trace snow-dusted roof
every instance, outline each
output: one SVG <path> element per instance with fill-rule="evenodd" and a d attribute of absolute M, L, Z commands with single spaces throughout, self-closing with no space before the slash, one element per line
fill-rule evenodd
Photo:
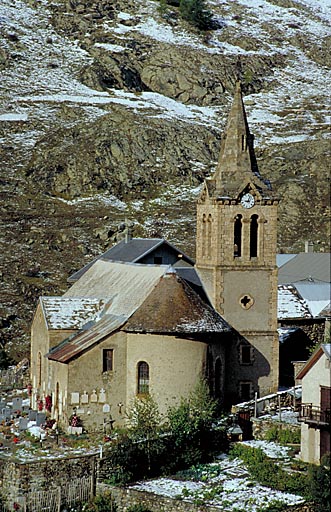
<path fill-rule="evenodd" d="M 314 318 L 322 316 L 326 316 L 326 311 L 330 301 L 331 287 L 329 283 L 319 283 L 307 281 L 303 281 L 289 285 L 284 284 L 278 286 L 278 319 L 293 318 Z"/>
<path fill-rule="evenodd" d="M 99 316 L 107 301 L 100 298 L 74 297 L 41 297 L 40 300 L 41 306 L 43 310 L 48 329 L 80 329 L 83 325 L 92 320 L 94 320 Z"/>
<path fill-rule="evenodd" d="M 300 295 L 294 286 L 290 285 L 279 285 L 278 288 L 278 319 L 303 318 L 311 318 L 312 315 L 309 309 L 308 304 Z"/>

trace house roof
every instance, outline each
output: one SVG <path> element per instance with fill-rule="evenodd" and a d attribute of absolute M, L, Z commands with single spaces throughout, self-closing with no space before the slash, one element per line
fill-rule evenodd
<path fill-rule="evenodd" d="M 142 304 L 131 317 L 122 329 L 128 332 L 144 332 L 175 333 L 200 333 L 231 332 L 231 327 L 213 308 L 206 304 L 190 286 L 174 272 L 163 275 L 158 283 Z"/>
<path fill-rule="evenodd" d="M 301 281 L 308 281 L 317 283 L 330 283 L 331 279 L 330 277 L 331 273 L 331 253 L 324 253 L 308 252 L 306 253 L 301 253 L 297 254 L 279 267 L 278 274 L 278 284 L 290 284 L 297 283 Z"/>
<path fill-rule="evenodd" d="M 89 321 L 97 318 L 105 306 L 106 301 L 98 298 L 74 297 L 40 297 L 40 302 L 42 310 L 43 310 L 48 329 L 79 329 Z"/>
<path fill-rule="evenodd" d="M 184 262 L 192 266 L 194 262 L 191 258 L 164 239 L 156 238 L 129 238 L 128 240 L 124 239 L 109 249 L 69 277 L 68 282 L 72 283 L 77 281 L 95 262 L 101 259 L 107 261 L 114 261 L 138 263 L 149 254 L 159 248 L 163 245 L 178 255 L 181 255 L 179 263 Z"/>
<path fill-rule="evenodd" d="M 316 318 L 329 316 L 330 312 L 328 307 L 330 303 L 330 292 L 331 288 L 329 283 L 316 283 L 307 281 L 309 282 L 302 282 L 286 285 L 288 284 L 278 285 L 278 319 L 301 318 Z"/>
<path fill-rule="evenodd" d="M 229 332 L 232 328 L 184 282 L 170 266 L 141 265 L 137 264 L 112 262 L 99 260 L 67 291 L 66 297 L 86 296 L 107 297 L 107 302 L 103 310 L 96 320 L 88 323 L 76 334 L 69 337 L 50 351 L 47 355 L 49 359 L 64 363 L 68 362 L 120 328 L 129 332 L 197 333 L 224 332 Z"/>
<path fill-rule="evenodd" d="M 316 363 L 321 357 L 324 354 L 329 361 L 331 360 L 331 345 L 330 343 L 328 344 L 320 344 L 314 352 L 303 367 L 301 369 L 296 376 L 296 380 L 297 379 L 301 380 L 309 371 Z"/>
<path fill-rule="evenodd" d="M 312 316 L 307 303 L 300 295 L 295 287 L 291 285 L 279 285 L 278 288 L 278 301 L 277 306 L 278 310 L 277 315 L 280 320 L 286 319 L 303 318 L 311 318 Z"/>

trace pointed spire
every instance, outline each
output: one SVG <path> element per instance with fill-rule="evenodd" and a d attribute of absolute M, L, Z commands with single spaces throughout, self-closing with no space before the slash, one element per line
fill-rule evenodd
<path fill-rule="evenodd" d="M 250 133 L 242 97 L 241 83 L 237 81 L 233 103 L 228 118 L 225 133 L 222 140 L 219 159 L 215 174 L 216 187 L 218 190 L 227 189 L 234 190 L 237 184 L 252 180 L 255 181 L 258 175 L 258 171 L 253 142 L 254 138 Z M 263 185 L 263 181 L 259 186 Z"/>

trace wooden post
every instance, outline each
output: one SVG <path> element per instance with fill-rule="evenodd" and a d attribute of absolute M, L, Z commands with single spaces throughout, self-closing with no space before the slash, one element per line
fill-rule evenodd
<path fill-rule="evenodd" d="M 278 397 L 278 401 L 279 413 L 279 421 L 281 421 L 281 398 L 279 393 Z"/>

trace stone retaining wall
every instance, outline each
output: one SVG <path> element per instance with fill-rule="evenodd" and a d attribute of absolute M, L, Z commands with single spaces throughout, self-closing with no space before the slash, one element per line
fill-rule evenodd
<path fill-rule="evenodd" d="M 127 512 L 129 508 L 135 505 L 142 505 L 152 512 L 219 512 L 223 509 L 216 507 L 205 505 L 197 505 L 181 500 L 164 497 L 143 491 L 136 490 L 129 487 L 125 488 L 122 488 L 111 486 L 104 484 L 98 484 L 98 493 L 102 494 L 105 490 L 110 491 L 115 502 L 121 512 Z M 281 512 L 316 512 L 316 510 L 308 504 L 302 504 L 304 505 L 289 506 L 284 504 L 284 508 Z"/>
<path fill-rule="evenodd" d="M 253 438 L 259 440 L 266 440 L 266 432 L 272 428 L 276 427 L 285 430 L 289 430 L 293 432 L 300 431 L 301 428 L 301 424 L 296 424 L 281 422 L 277 422 L 271 419 L 267 419 L 251 418 L 253 435 Z"/>

